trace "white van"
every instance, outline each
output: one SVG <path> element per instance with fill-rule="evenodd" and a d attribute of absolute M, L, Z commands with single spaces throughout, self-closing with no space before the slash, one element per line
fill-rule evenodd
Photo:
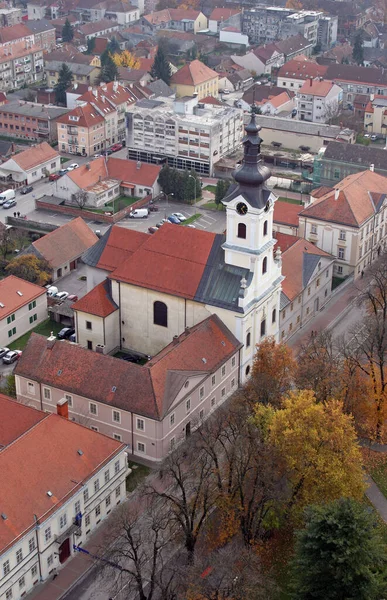
<path fill-rule="evenodd" d="M 58 293 L 58 288 L 55 286 L 49 286 L 47 289 L 47 293 L 46 291 L 47 296 L 51 297 L 55 297 Z"/>
<path fill-rule="evenodd" d="M 6 201 L 10 200 L 14 200 L 16 196 L 15 191 L 11 189 L 9 189 L 2 192 L 0 192 L 0 205 L 3 205 Z"/>
<path fill-rule="evenodd" d="M 141 208 L 140 209 L 136 209 L 130 212 L 129 217 L 132 218 L 147 218 L 149 213 L 147 208 Z"/>

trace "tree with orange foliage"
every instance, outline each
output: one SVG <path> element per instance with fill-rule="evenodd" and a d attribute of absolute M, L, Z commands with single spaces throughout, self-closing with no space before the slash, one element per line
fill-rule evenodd
<path fill-rule="evenodd" d="M 301 4 L 300 0 L 287 0 L 285 8 L 286 7 L 287 9 L 300 10 L 303 8 L 302 2 Z"/>
<path fill-rule="evenodd" d="M 291 350 L 285 343 L 278 343 L 272 338 L 267 338 L 257 346 L 257 350 L 254 359 L 251 376 L 245 389 L 246 396 L 252 404 L 259 402 L 266 404 L 279 405 L 282 396 L 293 387 L 297 366 L 292 354 Z"/>
<path fill-rule="evenodd" d="M 117 67 L 126 67 L 132 69 L 138 69 L 140 65 L 140 61 L 137 57 L 127 50 L 125 50 L 119 53 L 115 53 L 111 56 L 114 63 Z"/>

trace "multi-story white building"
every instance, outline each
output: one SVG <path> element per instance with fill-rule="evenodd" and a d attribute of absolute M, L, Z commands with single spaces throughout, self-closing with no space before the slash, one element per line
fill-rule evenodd
<path fill-rule="evenodd" d="M 258 7 L 245 9 L 242 16 L 242 31 L 249 36 L 250 41 L 255 44 L 259 44 L 268 43 L 294 36 L 300 34 L 314 46 L 317 45 L 319 24 L 319 19 L 323 16 L 323 12 L 317 11 L 298 10 L 273 6 L 258 6 Z"/>
<path fill-rule="evenodd" d="M 300 120 L 321 123 L 325 123 L 329 122 L 341 112 L 343 95 L 343 90 L 337 85 L 331 81 L 327 81 L 319 78 L 312 80 L 306 81 L 303 85 L 297 92 L 296 96 L 297 110 L 297 118 Z"/>
<path fill-rule="evenodd" d="M 317 42 L 321 47 L 322 50 L 328 50 L 334 46 L 337 42 L 338 20 L 337 16 L 323 14 L 319 17 L 318 24 Z"/>
<path fill-rule="evenodd" d="M 1 430 L 0 435 L 0 470 L 2 477 L 0 496 L 1 511 L 0 520 L 0 598 L 6 600 L 18 600 L 32 590 L 35 585 L 48 579 L 55 569 L 59 569 L 74 552 L 73 546 L 85 543 L 93 530 L 125 497 L 125 480 L 128 473 L 126 445 L 67 419 L 70 394 L 58 401 L 58 414 L 50 414 L 22 404 L 28 404 L 40 408 L 33 400 L 41 393 L 39 382 L 27 381 L 29 395 L 20 403 L 0 395 Z M 46 386 L 43 393 L 46 401 L 51 396 L 51 389 Z"/>
<path fill-rule="evenodd" d="M 224 105 L 220 106 L 201 103 L 195 96 L 176 99 L 142 100 L 128 110 L 127 117 L 127 137 L 128 157 L 135 160 L 156 163 L 166 159 L 169 165 L 179 169 L 193 169 L 204 175 L 212 175 L 214 166 L 222 157 L 232 152 L 240 145 L 243 135 L 243 114 L 241 110 Z"/>
<path fill-rule="evenodd" d="M 41 47 L 28 42 L 19 42 L 12 45 L 4 45 L 0 50 L 0 91 L 8 91 L 39 80 L 43 77 L 43 51 Z"/>

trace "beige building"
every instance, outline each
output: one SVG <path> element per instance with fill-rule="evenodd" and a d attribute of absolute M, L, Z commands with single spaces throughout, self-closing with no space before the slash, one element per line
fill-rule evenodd
<path fill-rule="evenodd" d="M 219 74 L 208 67 L 198 60 L 195 60 L 185 65 L 172 75 L 170 82 L 170 86 L 176 93 L 177 97 L 197 96 L 198 100 L 208 96 L 218 97 Z"/>
<path fill-rule="evenodd" d="M 46 289 L 31 283 L 12 275 L 11 275 L 0 281 L 0 343 L 1 347 L 6 347 L 12 342 L 22 336 L 47 318 L 47 302 Z"/>
<path fill-rule="evenodd" d="M 364 128 L 366 132 L 370 133 L 387 135 L 387 96 L 376 95 L 372 95 L 365 109 L 364 120 Z"/>
<path fill-rule="evenodd" d="M 219 319 L 213 315 L 176 337 L 159 353 L 150 360 L 141 365 L 104 355 L 102 351 L 92 352 L 70 342 L 48 341 L 43 337 L 33 334 L 15 371 L 18 401 L 55 413 L 57 401 L 62 398 L 67 398 L 69 403 L 69 417 L 77 422 L 86 423 L 92 429 L 124 442 L 134 457 L 140 457 L 157 462 L 161 460 L 232 394 L 238 388 L 239 350 L 241 345 Z M 82 336 L 82 311 L 77 311 L 77 331 Z M 92 327 L 88 330 L 88 324 L 95 325 L 94 320 L 85 322 L 89 338 L 93 335 Z M 110 292 L 102 289 L 101 294 Z M 100 308 L 105 301 L 101 298 Z"/>
<path fill-rule="evenodd" d="M 92 85 L 97 82 L 101 70 L 99 65 L 87 64 L 81 64 L 73 62 L 69 65 L 65 59 L 63 61 L 55 60 L 45 60 L 44 68 L 47 82 L 50 87 L 54 87 L 58 81 L 60 71 L 64 63 L 68 65 L 71 70 L 73 77 L 73 83 Z"/>
<path fill-rule="evenodd" d="M 41 410 L 51 395 L 51 389 L 46 385 L 43 390 L 37 381 L 25 380 L 25 396 L 20 395 L 20 378 L 16 384 L 19 389 L 19 402 L 0 395 L 1 433 L 0 471 L 2 475 L 1 507 L 0 558 L 1 569 L 0 596 L 2 600 L 18 600 L 46 581 L 52 581 L 54 573 L 59 571 L 74 554 L 74 545 L 82 546 L 108 514 L 126 498 L 125 481 L 130 472 L 128 468 L 126 448 L 124 444 L 71 421 L 67 417 L 70 398 L 58 397 L 56 401 L 52 400 L 51 415 Z M 45 402 L 36 402 L 42 392 Z"/>
<path fill-rule="evenodd" d="M 336 258 L 334 276 L 345 277 L 353 273 L 355 278 L 359 277 L 364 269 L 378 257 L 381 251 L 385 247 L 387 235 L 387 203 L 386 198 L 387 178 L 372 171 L 368 170 L 347 177 L 337 184 L 334 189 L 322 188 L 320 193 L 319 189 L 311 193 L 311 204 L 300 213 L 300 235 Z"/>
<path fill-rule="evenodd" d="M 280 319 L 280 340 L 285 341 L 301 328 L 321 310 L 331 297 L 334 257 L 320 249 L 315 245 L 302 238 L 282 233 L 276 233 L 277 244 L 282 250 L 282 272 L 285 278 L 282 285 Z"/>
<path fill-rule="evenodd" d="M 151 13 L 143 16 L 140 20 L 140 25 L 143 32 L 148 33 L 153 33 L 162 29 L 168 29 L 197 34 L 200 31 L 207 29 L 208 23 L 207 17 L 201 12 L 196 10 L 179 8 L 168 8 L 158 11 L 154 11 Z"/>

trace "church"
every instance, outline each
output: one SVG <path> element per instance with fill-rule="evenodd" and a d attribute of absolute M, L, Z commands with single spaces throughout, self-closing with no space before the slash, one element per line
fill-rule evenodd
<path fill-rule="evenodd" d="M 275 248 L 276 241 L 273 235 L 273 216 L 276 197 L 265 185 L 271 174 L 261 159 L 261 140 L 254 113 L 245 129 L 243 162 L 233 175 L 235 181 L 223 201 L 227 214 L 226 234 L 218 234 L 166 223 L 153 235 L 113 226 L 105 234 L 83 257 L 87 270 L 88 283 L 93 288 L 74 305 L 77 342 L 82 346 L 103 353 L 111 353 L 118 350 L 132 350 L 153 356 L 187 330 L 212 315 L 217 315 L 241 343 L 239 380 L 243 382 L 250 373 L 256 344 L 267 336 L 279 337 L 279 318 L 282 275 L 281 270 L 281 250 Z"/>

